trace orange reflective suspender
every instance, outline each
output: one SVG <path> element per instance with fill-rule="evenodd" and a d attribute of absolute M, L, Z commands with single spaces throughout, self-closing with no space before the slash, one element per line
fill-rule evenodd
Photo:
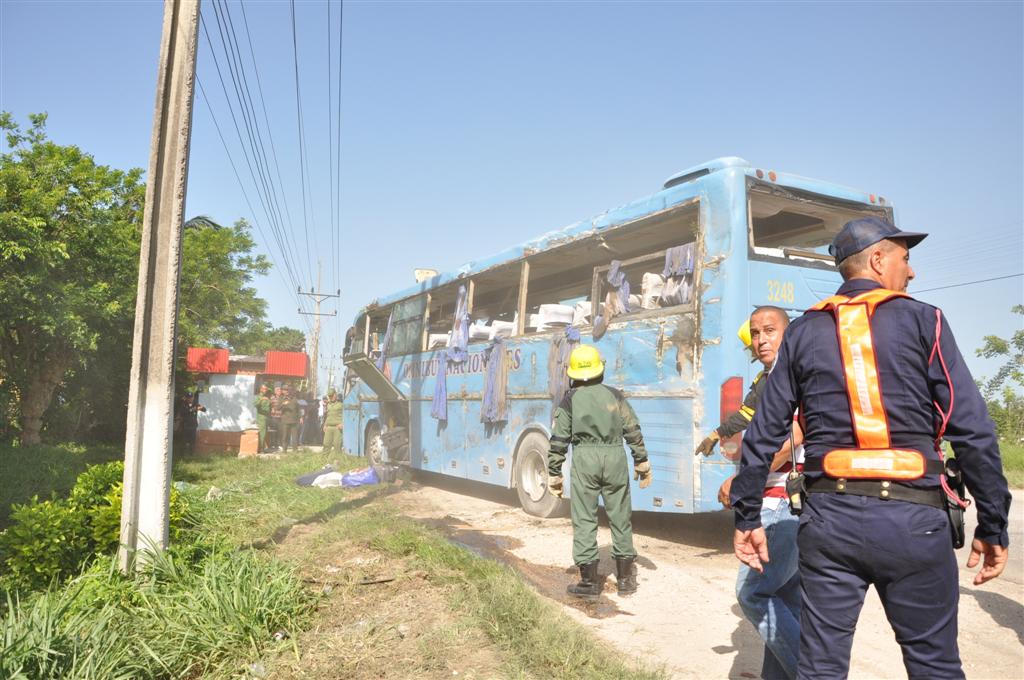
<path fill-rule="evenodd" d="M 812 307 L 809 311 L 830 311 L 836 319 L 837 331 L 854 433 L 858 448 L 829 451 L 823 462 L 823 471 L 830 477 L 855 479 L 862 478 L 906 480 L 921 478 L 926 472 L 925 459 L 919 451 L 892 449 L 881 389 L 871 330 L 871 320 L 878 305 L 897 297 L 910 297 L 903 293 L 882 289 L 875 289 L 850 298 L 840 295 L 832 296 Z"/>

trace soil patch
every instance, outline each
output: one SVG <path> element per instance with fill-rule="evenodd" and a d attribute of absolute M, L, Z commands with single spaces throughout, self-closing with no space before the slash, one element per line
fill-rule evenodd
<path fill-rule="evenodd" d="M 274 551 L 278 557 L 303 564 L 300 574 L 323 595 L 312 628 L 294 635 L 295 646 L 264 662 L 265 677 L 292 679 L 403 679 L 411 677 L 433 679 L 501 677 L 501 654 L 477 626 L 452 608 L 453 585 L 433 582 L 425 572 L 413 569 L 405 560 L 385 556 L 356 541 L 320 541 L 323 524 L 294 525 Z"/>

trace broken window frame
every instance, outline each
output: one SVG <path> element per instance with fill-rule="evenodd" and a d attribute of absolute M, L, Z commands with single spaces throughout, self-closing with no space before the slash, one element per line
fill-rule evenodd
<path fill-rule="evenodd" d="M 677 314 L 692 311 L 695 307 L 698 293 L 697 286 L 699 263 L 700 258 L 695 256 L 694 261 L 694 290 L 689 302 L 668 307 L 658 307 L 650 309 L 642 309 L 631 312 L 624 312 L 615 316 L 613 320 L 640 319 Z M 606 289 L 607 284 L 606 275 L 610 268 L 610 264 L 595 267 L 592 285 L 592 299 L 600 299 L 600 304 L 604 305 L 604 298 L 608 291 Z M 664 265 L 665 257 L 668 248 L 645 255 L 620 261 L 620 267 L 622 268 L 647 262 L 656 262 Z"/>
<path fill-rule="evenodd" d="M 792 202 L 796 208 L 801 204 L 809 203 L 821 208 L 852 213 L 848 219 L 855 219 L 854 215 L 865 217 L 877 215 L 892 221 L 892 208 L 888 206 L 868 206 L 856 201 L 849 201 L 773 184 L 748 177 L 746 184 L 747 234 L 748 259 L 752 261 L 763 261 L 830 271 L 836 271 L 833 257 L 829 254 L 803 248 L 789 246 L 775 247 L 757 245 L 755 237 L 754 214 L 753 203 L 758 195 L 765 195 Z"/>

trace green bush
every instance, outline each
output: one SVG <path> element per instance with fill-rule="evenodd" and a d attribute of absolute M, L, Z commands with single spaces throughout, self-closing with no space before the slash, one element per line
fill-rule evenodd
<path fill-rule="evenodd" d="M 81 514 L 65 501 L 57 500 L 40 501 L 34 499 L 29 503 L 14 507 L 11 515 L 12 525 L 0 534 L 0 558 L 5 567 L 4 586 L 8 588 L 23 588 L 36 589 L 47 586 L 55 577 L 76 572 L 90 543 L 87 534 L 87 528 L 83 526 Z"/>
<path fill-rule="evenodd" d="M 119 546 L 121 510 L 123 487 L 123 462 L 113 462 L 92 466 L 80 474 L 67 500 L 49 500 L 40 502 L 36 497 L 24 505 L 14 506 L 10 517 L 11 525 L 0 534 L 0 563 L 7 567 L 0 586 L 14 590 L 35 590 L 45 587 L 54 579 L 61 579 L 77 573 L 93 556 L 114 554 Z M 184 541 L 194 522 L 187 498 L 172 487 L 170 499 L 171 540 Z"/>

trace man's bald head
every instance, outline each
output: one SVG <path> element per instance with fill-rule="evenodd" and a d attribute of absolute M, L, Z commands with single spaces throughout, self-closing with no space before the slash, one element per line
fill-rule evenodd
<path fill-rule="evenodd" d="M 774 362 L 786 328 L 789 324 L 789 318 L 784 309 L 773 306 L 760 306 L 750 315 L 751 347 L 755 356 L 766 368 L 770 368 Z"/>

